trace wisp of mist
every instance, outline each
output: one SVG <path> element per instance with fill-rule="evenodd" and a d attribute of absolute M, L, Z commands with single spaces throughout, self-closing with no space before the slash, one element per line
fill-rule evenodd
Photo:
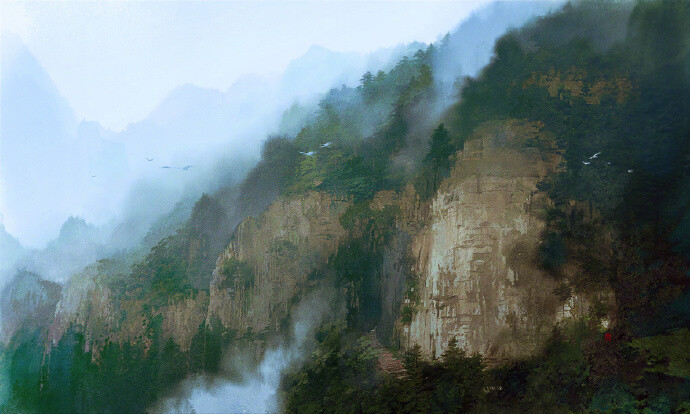
<path fill-rule="evenodd" d="M 232 355 L 226 355 L 225 364 L 225 373 L 243 371 L 240 380 L 221 375 L 217 377 L 197 376 L 187 379 L 179 388 L 179 394 L 164 399 L 151 411 L 155 413 L 186 413 L 193 412 L 202 413 L 221 412 L 244 413 L 266 413 L 279 411 L 278 391 L 283 372 L 315 349 L 314 333 L 322 324 L 345 313 L 345 305 L 337 299 L 336 292 L 330 288 L 320 288 L 300 301 L 292 313 L 294 321 L 290 332 L 265 351 L 257 367 L 248 367 Z"/>

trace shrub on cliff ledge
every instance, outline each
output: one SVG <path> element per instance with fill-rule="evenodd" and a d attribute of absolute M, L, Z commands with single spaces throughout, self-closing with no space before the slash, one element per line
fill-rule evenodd
<path fill-rule="evenodd" d="M 219 271 L 225 277 L 220 286 L 221 289 L 225 289 L 239 287 L 246 289 L 250 287 L 254 277 L 251 267 L 248 263 L 234 258 L 225 258 L 222 262 Z"/>

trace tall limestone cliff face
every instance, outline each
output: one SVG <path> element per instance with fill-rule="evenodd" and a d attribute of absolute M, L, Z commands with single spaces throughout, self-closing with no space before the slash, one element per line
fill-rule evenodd
<path fill-rule="evenodd" d="M 188 350 L 199 327 L 205 323 L 214 329 L 218 320 L 224 329 L 234 331 L 241 336 L 250 330 L 255 333 L 275 330 L 286 316 L 293 301 L 310 284 L 308 275 L 333 253 L 346 233 L 339 223 L 339 218 L 351 202 L 322 193 L 314 192 L 299 198 L 281 198 L 256 218 L 247 218 L 238 227 L 231 243 L 218 260 L 209 289 L 175 296 L 163 303 L 153 305 L 138 296 L 113 292 L 99 274 L 97 266 L 93 266 L 72 277 L 56 299 L 47 321 L 49 341 L 55 346 L 72 325 L 85 334 L 86 348 L 95 352 L 108 341 L 119 342 L 148 342 L 147 330 L 151 325 L 160 323 L 160 332 L 163 338 L 172 338 L 182 351 Z M 240 281 L 225 273 L 223 265 L 227 259 L 234 259 L 248 268 L 251 280 Z"/>
<path fill-rule="evenodd" d="M 48 325 L 60 296 L 61 288 L 58 284 L 41 279 L 38 275 L 25 271 L 19 271 L 11 281 L 5 286 L 0 294 L 0 309 L 3 319 L 0 329 L 0 340 L 6 343 L 18 332 L 23 329 L 28 332 L 38 328 L 42 328 Z"/>
<path fill-rule="evenodd" d="M 120 329 L 116 305 L 111 291 L 105 285 L 97 283 L 97 275 L 94 267 L 86 269 L 82 272 L 71 277 L 62 290 L 61 297 L 57 304 L 52 322 L 49 329 L 49 338 L 55 346 L 70 326 L 77 326 L 83 328 L 88 348 L 95 341 L 109 339 L 112 333 Z"/>
<path fill-rule="evenodd" d="M 540 271 L 538 247 L 549 200 L 537 190 L 537 183 L 557 168 L 561 159 L 542 124 L 514 120 L 486 123 L 456 156 L 456 164 L 432 200 L 422 201 L 411 184 L 401 191 L 379 191 L 369 205 L 374 210 L 395 206 L 397 226 L 389 243 L 384 247 L 380 287 L 381 312 L 377 334 L 386 343 L 409 347 L 418 343 L 427 355 L 440 355 L 454 336 L 465 349 L 499 359 L 534 352 L 554 322 L 565 314 L 577 314 L 582 306 L 574 306 L 576 298 L 564 306 L 554 293 L 557 283 Z M 163 336 L 173 338 L 183 351 L 188 349 L 201 324 L 233 332 L 238 335 L 276 332 L 302 293 L 317 283 L 309 276 L 334 254 L 348 236 L 339 219 L 353 201 L 321 192 L 311 192 L 304 195 L 281 198 L 260 215 L 242 220 L 225 252 L 217 260 L 209 290 L 173 299 L 154 309 L 142 301 L 115 295 L 89 275 L 73 279 L 63 291 L 50 332 L 54 344 L 71 323 L 85 326 L 86 337 L 92 343 L 104 340 L 140 340 L 153 318 L 160 317 Z M 406 308 L 411 311 L 407 318 L 400 316 Z"/>
<path fill-rule="evenodd" d="M 96 352 L 105 342 L 148 341 L 145 333 L 152 320 L 160 316 L 161 330 L 163 337 L 173 339 L 183 351 L 189 350 L 192 339 L 200 326 L 206 320 L 208 300 L 208 293 L 204 291 L 172 299 L 161 306 L 151 306 L 144 300 L 115 294 L 99 277 L 97 270 L 92 267 L 72 277 L 63 289 L 49 327 L 49 338 L 53 345 L 57 344 L 71 326 L 77 327 L 85 336 L 86 348 Z"/>
<path fill-rule="evenodd" d="M 555 169 L 560 158 L 538 124 L 515 121 L 485 124 L 459 154 L 454 169 L 431 202 L 428 224 L 411 242 L 411 253 L 415 263 L 413 271 L 418 277 L 412 322 L 402 330 L 408 346 L 419 344 L 424 352 L 430 355 L 441 355 L 451 337 L 456 337 L 465 349 L 498 358 L 531 352 L 538 342 L 540 332 L 549 328 L 558 316 L 559 302 L 553 293 L 556 283 L 541 273 L 536 259 L 540 233 L 545 225 L 540 216 L 549 201 L 537 191 L 537 183 L 547 174 Z"/>
<path fill-rule="evenodd" d="M 346 233 L 339 223 L 339 218 L 352 202 L 324 193 L 313 192 L 298 198 L 284 198 L 271 205 L 267 210 L 256 218 L 247 219 L 239 225 L 230 245 L 218 260 L 211 284 L 208 318 L 207 323 L 212 324 L 217 319 L 226 329 L 235 330 L 241 334 L 250 329 L 255 333 L 277 329 L 281 321 L 287 316 L 291 302 L 310 283 L 308 277 L 311 271 L 334 252 Z M 250 269 L 252 280 L 243 282 L 224 271 L 224 264 L 227 260 L 242 264 Z"/>

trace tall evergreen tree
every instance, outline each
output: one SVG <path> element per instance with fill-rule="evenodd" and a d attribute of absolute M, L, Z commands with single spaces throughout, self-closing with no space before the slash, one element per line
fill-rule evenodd
<path fill-rule="evenodd" d="M 451 141 L 451 135 L 442 122 L 433 132 L 429 142 L 430 146 L 429 152 L 425 158 L 425 162 L 432 166 L 434 174 L 433 183 L 433 192 L 436 192 L 439 172 L 444 175 L 450 170 L 451 164 L 451 156 L 457 150 Z"/>

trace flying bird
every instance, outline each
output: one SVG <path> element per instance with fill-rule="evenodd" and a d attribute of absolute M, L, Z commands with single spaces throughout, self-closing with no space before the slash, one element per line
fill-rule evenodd
<path fill-rule="evenodd" d="M 630 169 L 626 172 L 631 173 L 633 172 L 633 169 Z"/>
<path fill-rule="evenodd" d="M 315 154 L 316 151 L 302 152 L 300 151 L 301 154 L 311 157 Z"/>
<path fill-rule="evenodd" d="M 598 152 L 596 153 L 590 157 L 589 158 L 589 159 L 593 159 L 597 158 L 600 153 L 601 155 L 601 152 Z"/>
<path fill-rule="evenodd" d="M 323 144 L 320 146 L 323 148 L 329 147 L 332 143 L 333 142 L 328 142 Z"/>
<path fill-rule="evenodd" d="M 165 169 L 169 169 L 172 167 L 165 165 L 167 166 L 163 166 L 160 168 Z"/>
<path fill-rule="evenodd" d="M 188 165 L 179 169 L 182 169 L 180 170 L 186 171 L 194 167 L 193 165 Z"/>
<path fill-rule="evenodd" d="M 146 161 L 150 162 L 153 161 L 153 158 L 146 158 Z"/>
<path fill-rule="evenodd" d="M 592 162 L 587 162 L 583 161 L 581 162 L 585 165 L 588 165 Z"/>
<path fill-rule="evenodd" d="M 95 175 L 91 175 L 92 178 L 95 178 L 97 176 Z"/>

